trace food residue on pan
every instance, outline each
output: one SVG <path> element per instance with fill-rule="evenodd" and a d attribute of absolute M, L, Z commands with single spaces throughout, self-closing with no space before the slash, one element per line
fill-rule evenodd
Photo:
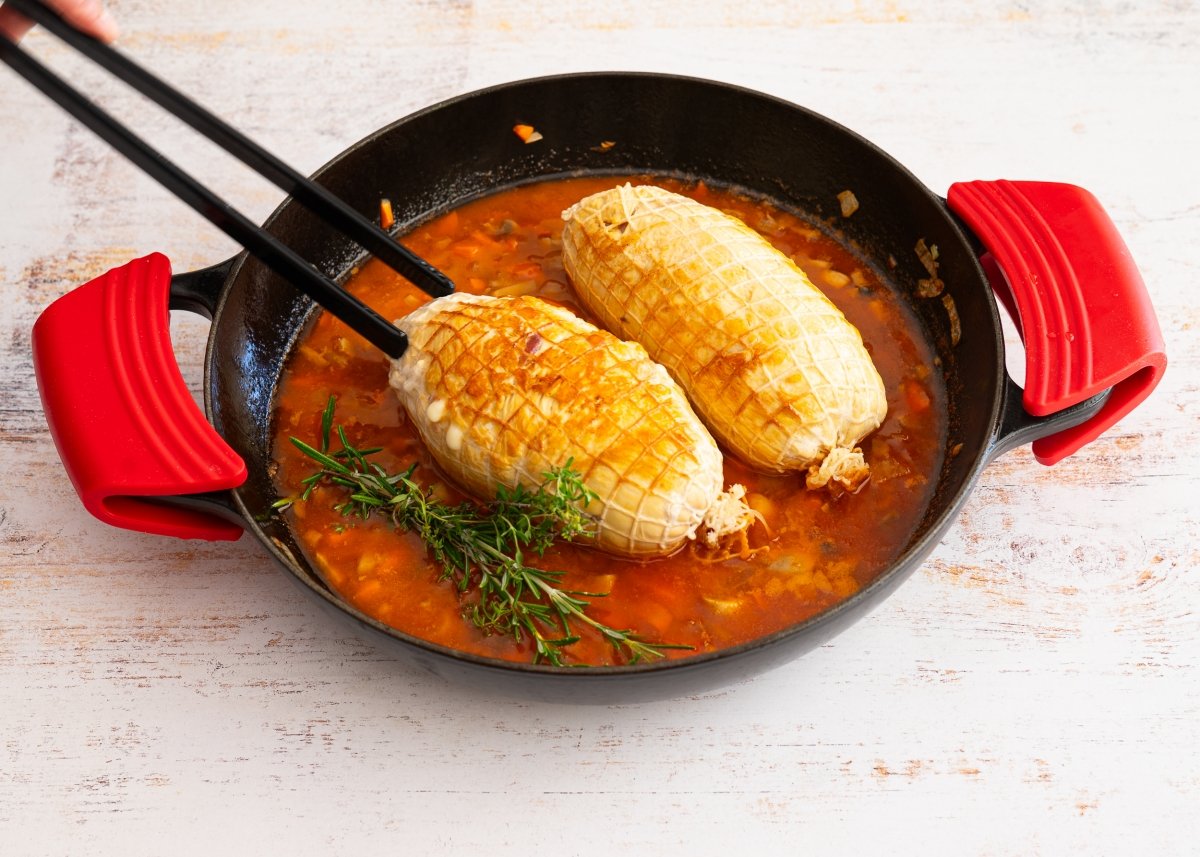
<path fill-rule="evenodd" d="M 380 225 L 382 229 L 389 230 L 395 223 L 395 218 L 391 201 L 388 199 L 384 198 L 380 200 Z"/>
<path fill-rule="evenodd" d="M 930 276 L 918 280 L 917 296 L 923 298 L 934 297 L 941 294 L 945 285 L 938 275 L 938 252 L 937 245 L 928 246 L 924 238 L 920 238 L 917 242 L 914 249 L 922 265 Z"/>
<path fill-rule="evenodd" d="M 854 214 L 859 208 L 859 202 L 856 196 L 851 190 L 847 189 L 837 194 L 837 198 L 840 204 L 841 216 L 847 218 Z"/>
<path fill-rule="evenodd" d="M 952 345 L 957 345 L 961 339 L 962 331 L 960 318 L 953 297 L 949 294 L 944 292 L 945 284 L 939 275 L 938 250 L 937 245 L 927 245 L 925 238 L 920 238 L 914 248 L 918 258 L 930 277 L 918 279 L 917 296 L 921 298 L 930 298 L 940 296 L 948 318 L 950 341 Z"/>
<path fill-rule="evenodd" d="M 513 133 L 526 144 L 531 144 L 544 139 L 542 134 L 535 129 L 534 126 L 526 124 L 515 124 L 512 129 Z"/>

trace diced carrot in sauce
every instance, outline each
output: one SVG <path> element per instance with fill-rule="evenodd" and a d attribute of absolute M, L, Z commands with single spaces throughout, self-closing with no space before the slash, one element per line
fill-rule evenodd
<path fill-rule="evenodd" d="M 909 381 L 904 384 L 906 400 L 909 410 L 914 413 L 918 413 L 924 411 L 929 408 L 931 401 L 930 397 L 921 384 L 913 381 Z"/>
<path fill-rule="evenodd" d="M 452 237 L 458 233 L 458 229 L 460 216 L 457 209 L 451 211 L 432 221 L 428 227 L 429 232 L 439 237 Z"/>
<path fill-rule="evenodd" d="M 539 277 L 542 273 L 542 266 L 536 262 L 530 262 L 517 265 L 511 269 L 514 276 L 523 279 Z"/>
<path fill-rule="evenodd" d="M 485 231 L 481 229 L 475 229 L 470 234 L 471 239 L 475 241 L 481 248 L 493 249 L 497 249 L 504 245 L 503 243 L 490 235 Z"/>

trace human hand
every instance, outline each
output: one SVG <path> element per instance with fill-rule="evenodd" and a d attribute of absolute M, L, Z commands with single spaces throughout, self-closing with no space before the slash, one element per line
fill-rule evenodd
<path fill-rule="evenodd" d="M 104 6 L 102 0 L 44 0 L 47 5 L 59 13 L 66 21 L 82 31 L 107 42 L 114 41 L 118 32 L 116 24 L 110 13 Z M 0 6 L 0 34 L 16 42 L 33 26 L 32 22 L 5 4 Z"/>

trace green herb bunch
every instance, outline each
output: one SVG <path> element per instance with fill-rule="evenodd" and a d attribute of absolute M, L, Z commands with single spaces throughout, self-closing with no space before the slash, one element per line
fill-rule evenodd
<path fill-rule="evenodd" d="M 580 639 L 572 626 L 576 621 L 592 627 L 633 663 L 662 656 L 665 649 L 686 649 L 690 646 L 644 642 L 632 631 L 611 628 L 588 615 L 589 599 L 608 595 L 559 588 L 564 572 L 536 568 L 525 563 L 528 553 L 540 557 L 557 540 L 593 537 L 593 522 L 583 509 L 597 496 L 583 484 L 581 475 L 572 468 L 572 462 L 544 474 L 544 481 L 536 488 L 498 488 L 496 499 L 484 507 L 469 502 L 451 506 L 434 500 L 430 491 L 412 480 L 417 464 L 393 475 L 368 458 L 382 449 L 359 449 L 350 443 L 342 426 L 333 427 L 336 398 L 331 396 L 322 417 L 319 450 L 293 436 L 290 441 L 320 467 L 303 481 L 304 489 L 298 498 L 281 499 L 274 505 L 279 510 L 308 499 L 317 484 L 330 484 L 348 491 L 346 499 L 334 506 L 342 515 L 367 519 L 375 515 L 385 515 L 398 530 L 417 532 L 441 567 L 441 579 L 452 581 L 460 593 L 478 592 L 464 608 L 464 614 L 481 632 L 511 635 L 518 643 L 529 637 L 534 644 L 534 662 L 565 666 L 565 649 Z M 335 434 L 341 449 L 330 451 Z"/>

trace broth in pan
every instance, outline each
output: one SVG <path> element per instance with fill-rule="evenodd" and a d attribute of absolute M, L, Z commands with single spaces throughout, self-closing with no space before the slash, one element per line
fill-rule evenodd
<path fill-rule="evenodd" d="M 560 589 L 607 596 L 586 598 L 588 615 L 612 628 L 633 630 L 640 640 L 686 646 L 660 651 L 671 659 L 733 646 L 794 625 L 851 596 L 887 568 L 906 546 L 926 510 L 946 446 L 945 395 L 930 346 L 904 300 L 862 259 L 798 216 L 729 190 L 657 178 L 652 182 L 737 216 L 796 262 L 859 331 L 887 390 L 887 415 L 882 425 L 860 443 L 872 476 L 855 494 L 807 489 L 803 472 L 776 474 L 758 472 L 725 453 L 725 483 L 745 485 L 749 506 L 761 517 L 742 542 L 715 552 L 691 543 L 668 557 L 645 560 L 619 559 L 582 544 L 557 543 L 530 565 L 563 571 Z M 307 555 L 332 589 L 361 611 L 404 632 L 464 652 L 517 661 L 534 660 L 534 641 L 502 633 L 484 634 L 470 616 L 479 596 L 448 581 L 418 534 L 397 531 L 385 517 L 351 518 L 334 508 L 348 497 L 345 489 L 324 481 L 284 513 Z M 412 480 L 431 488 L 433 499 L 453 505 L 468 498 L 436 467 L 388 383 L 389 360 L 328 313 L 319 313 L 296 345 L 279 385 L 274 426 L 275 477 L 281 496 L 298 496 L 315 463 L 288 441 L 292 436 L 316 445 L 329 396 L 337 395 L 335 420 L 355 447 L 381 449 L 370 458 L 391 474 L 416 465 Z M 510 189 L 473 201 L 412 230 L 402 242 L 451 277 L 461 293 L 538 296 L 592 321 L 573 293 L 561 259 L 562 211 L 586 196 L 626 181 L 649 184 L 648 178 L 585 177 L 550 181 Z M 352 273 L 347 288 L 387 318 L 403 317 L 430 298 L 373 259 Z M 626 663 L 627 653 L 582 622 L 571 628 L 581 638 L 562 649 L 564 664 Z"/>

